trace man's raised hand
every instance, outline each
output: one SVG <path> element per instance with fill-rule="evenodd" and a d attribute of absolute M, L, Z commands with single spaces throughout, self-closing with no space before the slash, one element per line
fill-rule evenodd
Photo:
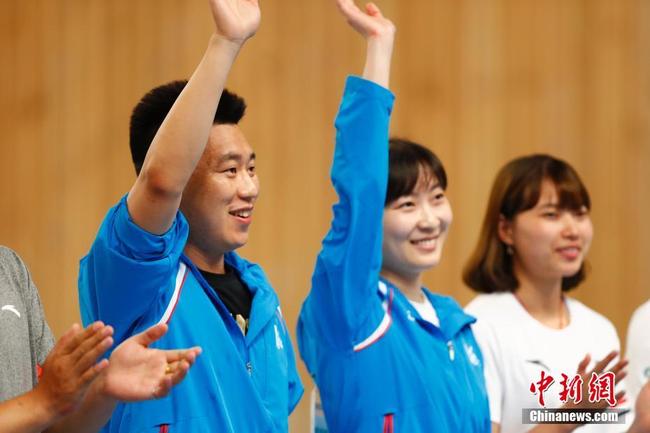
<path fill-rule="evenodd" d="M 226 40 L 240 44 L 243 44 L 246 40 L 254 35 L 259 27 L 261 16 L 259 5 L 259 0 L 209 0 L 216 28 L 216 34 Z"/>

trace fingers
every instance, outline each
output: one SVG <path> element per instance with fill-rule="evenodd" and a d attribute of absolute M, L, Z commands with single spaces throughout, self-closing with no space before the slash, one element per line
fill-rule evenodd
<path fill-rule="evenodd" d="M 80 375 L 93 365 L 100 356 L 112 345 L 113 341 L 111 337 L 113 331 L 112 327 L 104 325 L 102 322 L 96 322 L 83 329 L 78 324 L 74 324 L 63 336 L 59 341 L 48 358 L 58 358 L 61 360 L 66 359 L 68 364 L 67 368 L 71 368 Z"/>
<path fill-rule="evenodd" d="M 171 378 L 171 387 L 179 383 L 183 380 L 190 368 L 190 363 L 184 360 L 178 363 L 174 368 L 170 378 Z"/>
<path fill-rule="evenodd" d="M 100 340 L 99 342 L 89 349 L 87 349 L 77 361 L 77 366 L 81 371 L 91 368 L 104 353 L 113 345 L 113 341 L 112 337 L 108 336 Z"/>
<path fill-rule="evenodd" d="M 612 367 L 612 368 L 608 370 L 613 373 L 617 382 L 619 382 L 624 379 L 627 375 L 627 371 L 625 369 L 629 363 L 629 361 L 625 359 L 624 359 L 622 360 L 621 360 Z"/>
<path fill-rule="evenodd" d="M 577 369 L 577 373 L 581 375 L 585 375 L 586 374 L 586 370 L 591 360 L 591 356 L 588 354 L 586 354 L 582 361 L 579 364 Z"/>
<path fill-rule="evenodd" d="M 345 16 L 349 18 L 356 14 L 362 14 L 362 13 L 352 0 L 337 0 L 337 6 L 341 13 Z"/>
<path fill-rule="evenodd" d="M 168 365 L 182 360 L 186 360 L 192 364 L 193 364 L 196 358 L 203 350 L 199 347 L 189 348 L 191 349 L 179 350 L 168 350 L 164 351 Z"/>
<path fill-rule="evenodd" d="M 85 386 L 94 380 L 102 371 L 108 367 L 109 363 L 108 359 L 102 359 L 99 363 L 94 364 L 90 367 L 82 374 L 80 378 L 81 386 Z"/>
<path fill-rule="evenodd" d="M 87 334 L 92 331 L 88 329 L 91 325 L 87 328 L 83 329 L 79 324 L 75 323 L 71 327 L 61 338 L 55 348 L 56 351 L 62 355 L 66 355 L 71 353 L 76 349 Z"/>
<path fill-rule="evenodd" d="M 167 358 L 174 358 L 174 361 L 168 362 L 167 367 L 165 372 L 165 376 L 170 379 L 167 389 L 162 384 L 159 393 L 162 392 L 167 393 L 171 388 L 179 383 L 184 379 L 193 363 L 194 363 L 197 356 L 201 353 L 201 349 L 198 346 L 184 351 L 173 351 L 176 353 L 168 353 L 169 357 Z"/>
<path fill-rule="evenodd" d="M 100 342 L 105 337 L 112 334 L 112 328 L 108 327 L 101 322 L 98 321 L 93 323 L 84 329 L 83 330 L 76 324 L 72 327 L 61 340 L 62 344 L 61 350 L 62 354 L 71 355 L 76 360 L 92 347 Z"/>
<path fill-rule="evenodd" d="M 596 364 L 592 370 L 592 372 L 595 372 L 599 374 L 603 372 L 610 363 L 618 356 L 618 352 L 616 351 L 612 351 L 604 358 L 600 361 L 596 363 Z"/>
<path fill-rule="evenodd" d="M 147 347 L 154 342 L 161 338 L 168 331 L 168 327 L 165 323 L 152 326 L 146 330 L 132 337 L 135 341 L 144 346 Z"/>
<path fill-rule="evenodd" d="M 376 4 L 371 2 L 371 3 L 366 4 L 366 13 L 371 16 L 376 17 L 382 17 L 381 11 L 380 10 Z"/>
<path fill-rule="evenodd" d="M 82 359 L 87 360 L 89 356 L 94 356 L 95 359 L 105 352 L 112 344 L 112 340 L 113 328 L 105 325 L 100 322 L 100 326 L 95 326 L 96 324 L 90 326 L 76 337 L 75 338 L 78 343 L 78 345 L 74 351 L 70 354 L 73 360 L 78 361 Z M 96 354 L 99 350 L 100 354 Z"/>
<path fill-rule="evenodd" d="M 191 366 L 191 363 L 187 360 L 183 359 L 167 365 L 166 373 L 161 379 L 157 386 L 155 386 L 152 392 L 153 398 L 161 398 L 166 396 L 174 386 L 181 382 L 185 377 Z"/>
<path fill-rule="evenodd" d="M 165 397 L 171 389 L 172 385 L 172 381 L 170 377 L 165 377 L 167 378 L 162 379 L 159 384 L 154 387 L 151 394 L 152 398 L 157 399 Z"/>
<path fill-rule="evenodd" d="M 625 402 L 625 397 L 626 391 L 620 391 L 616 393 L 615 397 L 616 403 L 617 401 L 617 406 Z"/>

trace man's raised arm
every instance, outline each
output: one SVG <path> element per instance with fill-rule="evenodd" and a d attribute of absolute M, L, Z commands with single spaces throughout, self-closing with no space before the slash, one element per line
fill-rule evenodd
<path fill-rule="evenodd" d="M 205 149 L 215 113 L 230 69 L 243 44 L 258 30 L 260 19 L 259 0 L 209 0 L 215 24 L 215 32 L 211 37 L 204 56 L 159 129 L 150 147 L 139 175 L 129 193 L 127 201 L 130 216 L 138 226 L 154 234 L 162 234 L 170 228 L 180 204 L 183 191 Z"/>

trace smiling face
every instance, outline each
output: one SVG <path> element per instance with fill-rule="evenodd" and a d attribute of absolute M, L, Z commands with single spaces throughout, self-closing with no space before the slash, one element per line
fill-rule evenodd
<path fill-rule="evenodd" d="M 383 220 L 383 269 L 406 278 L 418 277 L 424 271 L 436 266 L 440 261 L 443 247 L 449 227 L 453 218 L 451 207 L 442 186 L 432 174 L 425 175 L 421 168 L 414 190 L 409 194 L 401 196 L 386 205 Z"/>
<path fill-rule="evenodd" d="M 184 191 L 181 205 L 181 209 L 188 220 L 190 226 L 189 245 L 198 250 L 206 257 L 217 257 L 242 246 L 247 242 L 255 202 L 259 193 L 259 181 L 255 171 L 255 154 L 238 126 L 229 124 L 217 124 L 212 127 L 206 148 Z"/>
<path fill-rule="evenodd" d="M 499 235 L 504 243 L 511 246 L 514 252 L 513 271 L 518 280 L 539 281 L 557 281 L 558 285 L 562 278 L 574 276 L 580 270 L 591 243 L 593 235 L 593 227 L 586 205 L 576 210 L 559 207 L 559 199 L 556 186 L 549 180 L 542 180 L 539 201 L 534 207 L 516 214 L 510 222 L 503 219 L 499 228 Z"/>

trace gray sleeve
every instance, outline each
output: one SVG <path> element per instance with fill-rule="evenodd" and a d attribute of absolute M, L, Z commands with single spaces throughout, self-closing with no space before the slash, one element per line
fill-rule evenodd
<path fill-rule="evenodd" d="M 17 287 L 25 305 L 28 322 L 31 355 L 33 360 L 42 365 L 54 344 L 54 339 L 46 320 L 38 291 L 25 264 L 15 252 L 5 247 L 1 247 L 0 258 L 4 269 L 9 272 L 11 278 Z"/>

